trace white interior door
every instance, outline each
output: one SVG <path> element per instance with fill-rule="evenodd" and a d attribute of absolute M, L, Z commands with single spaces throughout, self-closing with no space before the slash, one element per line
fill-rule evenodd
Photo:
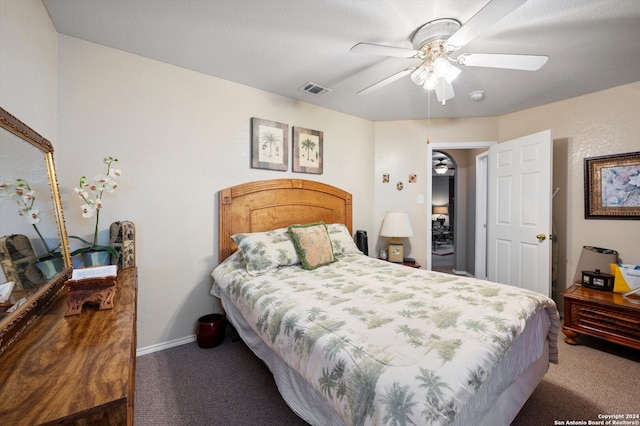
<path fill-rule="evenodd" d="M 552 150 L 551 130 L 541 132 L 492 146 L 489 150 L 488 169 L 488 227 L 487 260 L 489 280 L 532 290 L 551 297 L 551 246 Z"/>

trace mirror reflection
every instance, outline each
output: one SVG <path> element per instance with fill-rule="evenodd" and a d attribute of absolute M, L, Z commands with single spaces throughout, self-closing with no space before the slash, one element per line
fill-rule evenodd
<path fill-rule="evenodd" d="M 10 344 L 29 323 L 38 309 L 57 293 L 66 276 L 70 273 L 70 261 L 53 162 L 51 144 L 0 107 L 0 199 L 0 354 L 6 345 Z"/>

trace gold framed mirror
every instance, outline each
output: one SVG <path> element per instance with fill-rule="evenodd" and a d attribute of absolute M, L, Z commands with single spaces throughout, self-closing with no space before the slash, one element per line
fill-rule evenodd
<path fill-rule="evenodd" d="M 22 334 L 28 331 L 28 327 L 57 295 L 71 275 L 72 267 L 65 224 L 56 175 L 52 143 L 46 139 L 0 106 L 0 189 L 5 191 L 0 199 L 0 238 L 19 236 L 28 243 L 29 247 L 37 257 L 28 260 L 29 273 L 21 276 L 24 282 L 15 285 L 0 309 L 0 355 Z M 0 285 L 18 276 L 6 252 L 0 253 L 0 259 L 3 263 L 0 272 Z M 52 255 L 62 260 L 62 265 L 50 274 L 39 273 L 34 263 Z M 28 191 L 33 202 L 26 206 L 22 197 L 17 197 L 16 188 Z M 37 223 L 32 219 L 33 214 L 37 216 Z"/>

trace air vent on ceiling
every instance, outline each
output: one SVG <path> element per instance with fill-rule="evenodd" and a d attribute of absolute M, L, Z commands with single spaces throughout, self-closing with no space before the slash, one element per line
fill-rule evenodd
<path fill-rule="evenodd" d="M 322 96 L 332 91 L 332 89 L 326 88 L 319 85 L 315 83 L 309 82 L 303 86 L 298 90 L 309 93 L 318 96 Z"/>

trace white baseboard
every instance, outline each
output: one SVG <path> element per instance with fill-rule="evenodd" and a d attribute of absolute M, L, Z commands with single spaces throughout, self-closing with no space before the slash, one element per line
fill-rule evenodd
<path fill-rule="evenodd" d="M 189 343 L 196 341 L 196 334 L 187 336 L 177 339 L 137 349 L 136 356 L 140 356 L 167 349 Z"/>

